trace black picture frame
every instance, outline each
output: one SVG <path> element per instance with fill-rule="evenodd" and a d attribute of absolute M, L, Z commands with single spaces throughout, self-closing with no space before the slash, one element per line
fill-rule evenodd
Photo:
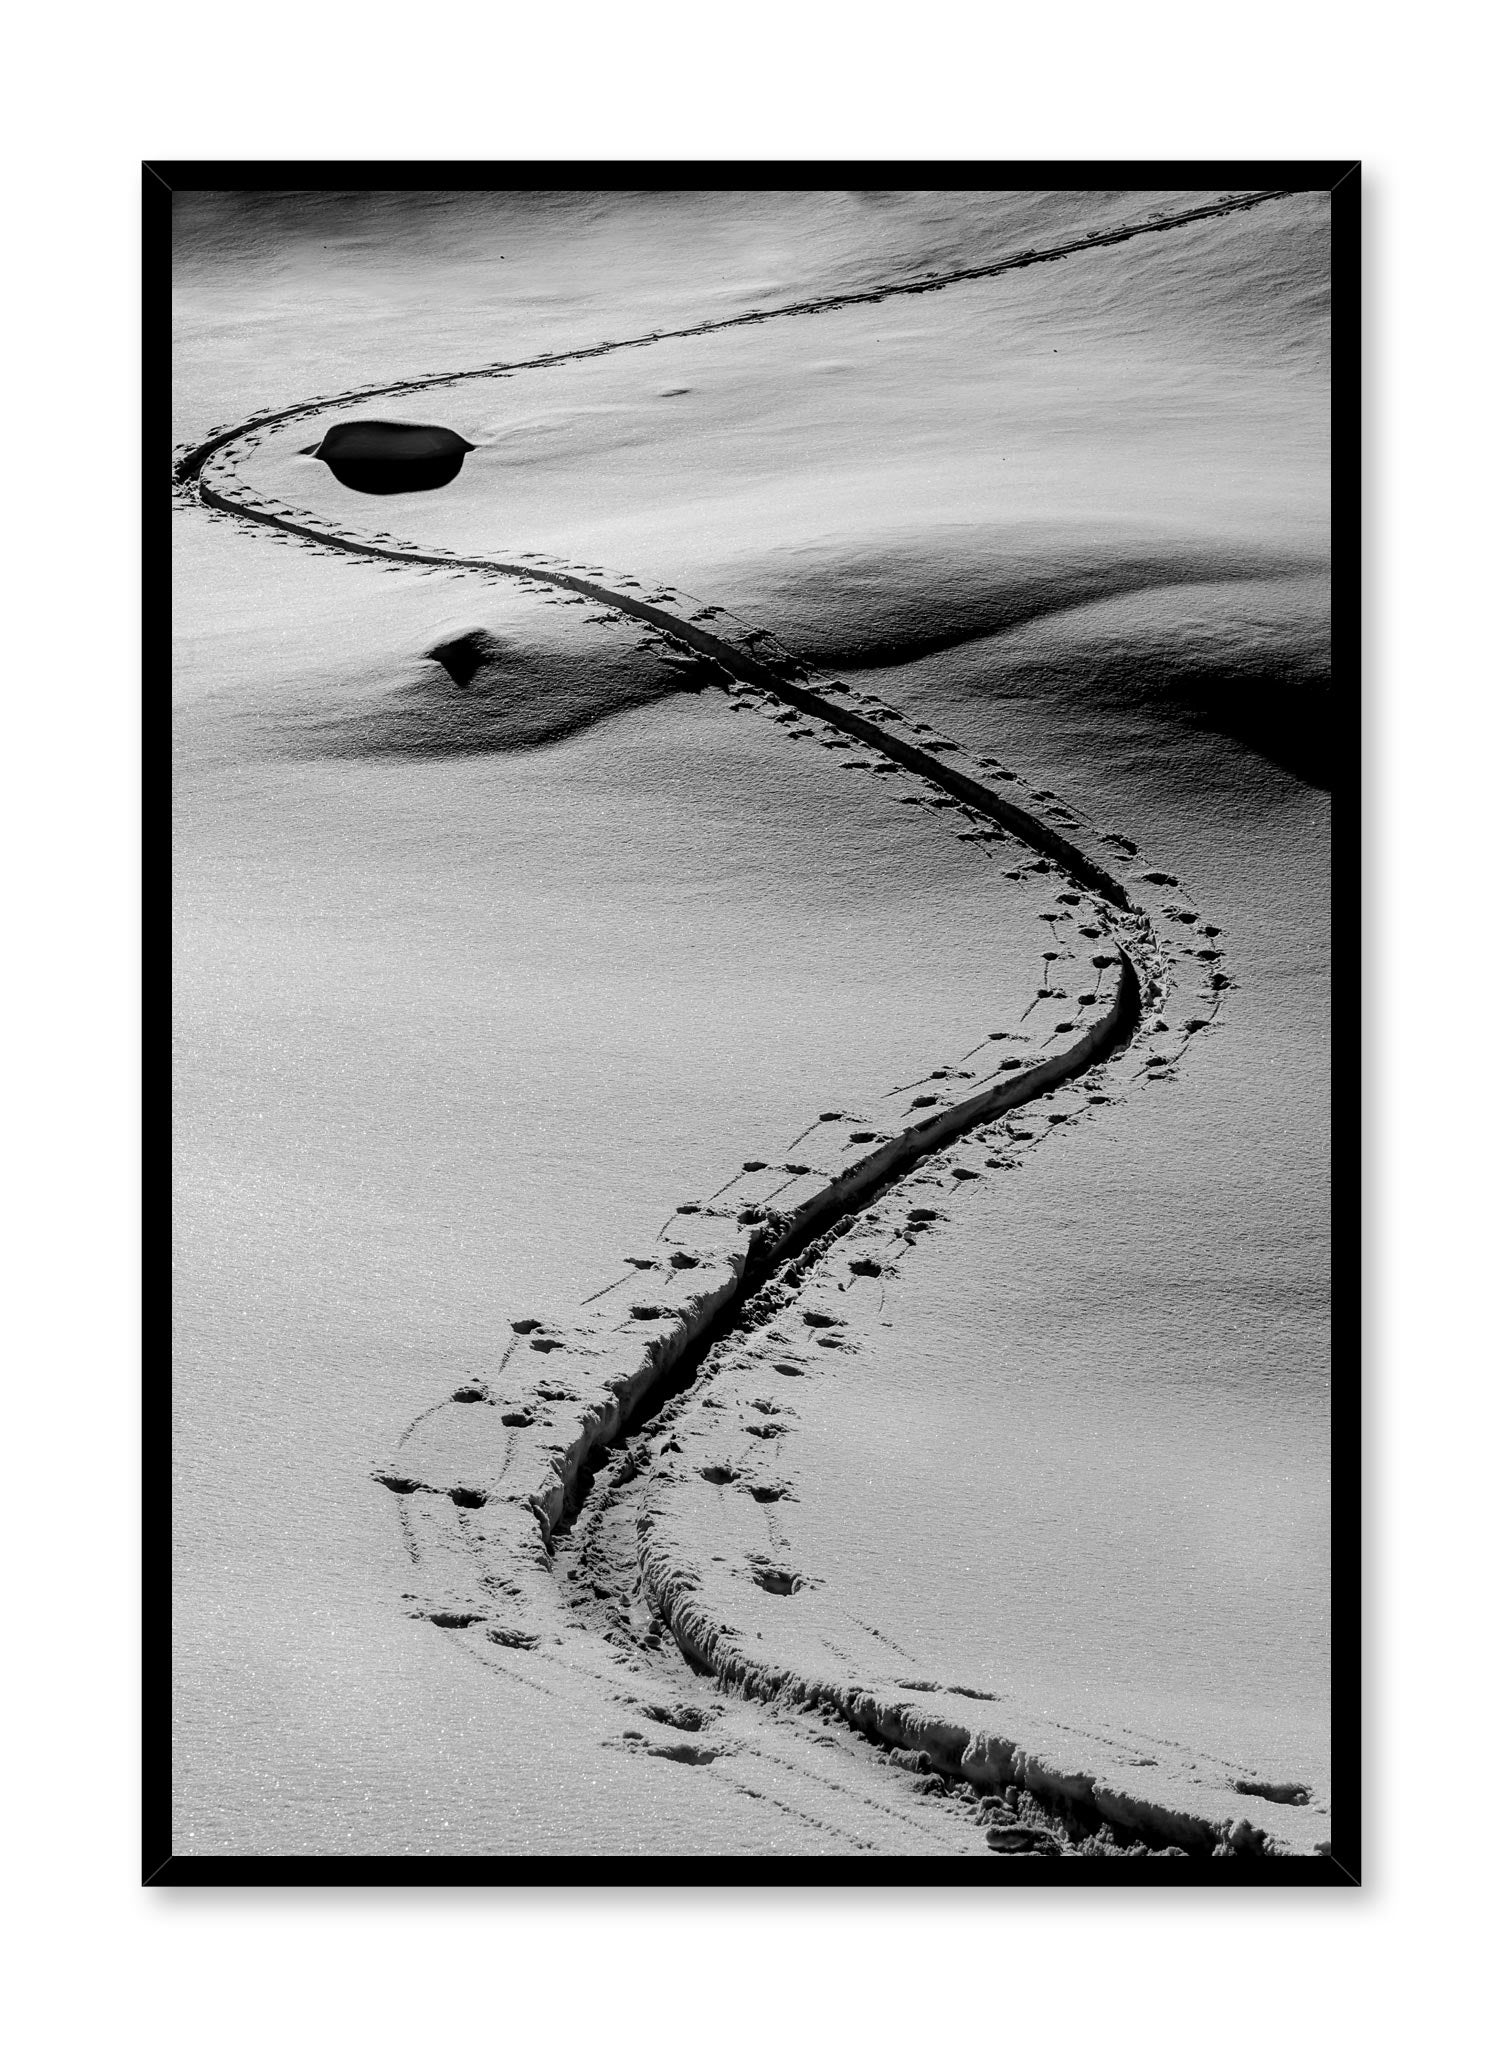
<path fill-rule="evenodd" d="M 143 708 L 146 1033 L 144 1099 L 148 1106 L 144 1206 L 148 1229 L 143 1294 L 143 1886 L 868 1886 L 1260 1888 L 1359 1886 L 1362 1873 L 1362 1610 L 1361 1067 L 1344 1057 L 1333 1071 L 1332 1847 L 1328 1857 L 1243 1859 L 990 1858 L 949 1862 L 908 1858 L 286 1856 L 176 1854 L 171 1843 L 171 1531 L 170 1180 L 165 1139 L 171 1080 L 165 1023 L 170 945 L 167 926 L 169 721 L 166 693 L 148 683 Z M 1333 973 L 1336 986 L 1361 986 L 1361 611 L 1362 225 L 1360 164 L 1352 161 L 784 162 L 341 162 L 153 160 L 142 164 L 143 558 L 143 673 L 150 680 L 170 667 L 171 210 L 174 193 L 242 191 L 705 189 L 1247 189 L 1325 192 L 1331 196 L 1333 389 L 1331 471 L 1334 696 L 1340 707 L 1333 743 Z"/>

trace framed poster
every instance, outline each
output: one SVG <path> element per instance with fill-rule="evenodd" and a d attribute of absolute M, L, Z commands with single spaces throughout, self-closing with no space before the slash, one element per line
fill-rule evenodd
<path fill-rule="evenodd" d="M 1355 1080 L 1333 1082 L 1331 886 L 1352 881 L 1357 845 L 1358 174 L 1352 163 L 342 164 L 145 165 L 147 670 L 174 683 L 150 757 L 171 760 L 173 1347 L 147 1384 L 147 1883 L 403 1883 L 1354 1884 L 1359 1878 L 1356 1248 L 1333 1233 L 1332 1170 L 1355 1182 Z"/>

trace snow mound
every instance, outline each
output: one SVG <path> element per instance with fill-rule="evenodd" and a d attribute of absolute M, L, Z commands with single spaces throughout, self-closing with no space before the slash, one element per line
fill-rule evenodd
<path fill-rule="evenodd" d="M 1308 782 L 1329 786 L 1333 724 L 1328 571 L 1323 554 L 1253 545 L 1241 538 L 1196 540 L 1159 530 L 1031 522 L 892 534 L 852 549 L 814 544 L 743 568 L 784 638 L 831 670 L 877 670 L 950 649 L 975 646 L 976 656 L 963 671 L 969 693 L 993 702 L 1053 700 L 1059 708 L 1130 706 L 1180 726 L 1206 727 L 1236 739 Z"/>
<path fill-rule="evenodd" d="M 277 745 L 306 756 L 370 757 L 443 756 L 508 752 L 550 745 L 572 737 L 604 719 L 658 702 L 666 695 L 699 687 L 699 678 L 684 665 L 673 666 L 652 648 L 613 634 L 596 651 L 543 626 L 539 607 L 521 607 L 499 621 L 473 623 L 446 632 L 421 653 L 368 666 L 359 675 L 312 680 L 297 711 L 279 705 Z"/>

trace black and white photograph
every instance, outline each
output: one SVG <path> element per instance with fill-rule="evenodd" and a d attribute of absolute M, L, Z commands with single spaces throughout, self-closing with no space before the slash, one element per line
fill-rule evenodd
<path fill-rule="evenodd" d="M 1355 163 L 353 164 L 146 162 L 147 642 L 170 672 L 171 1350 L 146 1372 L 146 1872 L 151 1884 L 637 1882 L 1352 1886 L 1360 1874 L 1357 1302 L 1348 1212 L 1357 1168 L 1354 1079 L 1333 1069 L 1333 888 L 1356 861 L 1358 168 Z"/>
<path fill-rule="evenodd" d="M 1150 2042 L 1193 2029 L 1240 2048 L 1488 2039 L 1497 1885 L 1484 1790 L 1495 1739 L 1498 1112 L 1490 1056 L 1497 676 L 1493 17 L 1444 3 L 1411 27 L 1334 0 L 1237 16 L 1167 0 L 1141 8 L 615 8 L 146 7 L 18 15 L 7 140 L 7 1300 L 7 2024 L 22 2042 L 232 2047 L 603 2034 L 614 2048 Z"/>

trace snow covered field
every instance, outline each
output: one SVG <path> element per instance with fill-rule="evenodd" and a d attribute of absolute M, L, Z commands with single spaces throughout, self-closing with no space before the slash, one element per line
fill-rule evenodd
<path fill-rule="evenodd" d="M 930 1853 L 1080 1846 L 1049 1795 L 1088 1771 L 1127 1845 L 1139 1786 L 1143 1839 L 1315 1846 L 1328 1837 L 1327 1364 L 1328 797 L 1326 200 L 1301 194 L 992 276 L 272 419 L 206 457 L 176 519 L 177 1078 L 177 1851 Z M 1205 194 L 948 194 L 180 198 L 177 204 L 176 427 L 181 443 L 313 397 L 592 346 L 962 268 L 1204 204 Z M 839 1110 L 840 1133 L 982 1085 L 977 1049 L 1026 1064 L 1091 1017 L 1117 937 L 1142 971 L 1142 1027 L 1099 1068 L 939 1151 L 886 1190 L 797 1288 L 710 1350 L 661 1416 L 603 1463 L 514 1593 L 497 1489 L 438 1482 L 452 1427 L 544 1438 L 522 1323 L 576 1329 L 587 1296 L 635 1276 L 684 1202 L 777 1214 L 810 1122 Z M 1063 865 L 877 746 L 703 662 L 629 606 L 680 619 L 937 761 L 958 760 L 1111 872 L 1142 923 L 1115 932 Z M 475 445 L 454 483 L 424 495 L 360 497 L 308 453 L 340 418 L 442 424 Z M 845 1697 L 886 1687 L 969 1715 L 967 1736 L 1023 1743 L 1035 1770 L 892 1770 Z M 820 1682 L 818 1706 L 733 1696 L 687 1666 L 632 1531 L 646 1519 L 657 1562 L 757 1668 Z M 463 684 L 429 652 L 464 640 L 484 658 Z M 538 570 L 504 578 L 444 563 L 443 551 Z M 336 530 L 374 551 L 339 555 L 308 536 Z"/>

